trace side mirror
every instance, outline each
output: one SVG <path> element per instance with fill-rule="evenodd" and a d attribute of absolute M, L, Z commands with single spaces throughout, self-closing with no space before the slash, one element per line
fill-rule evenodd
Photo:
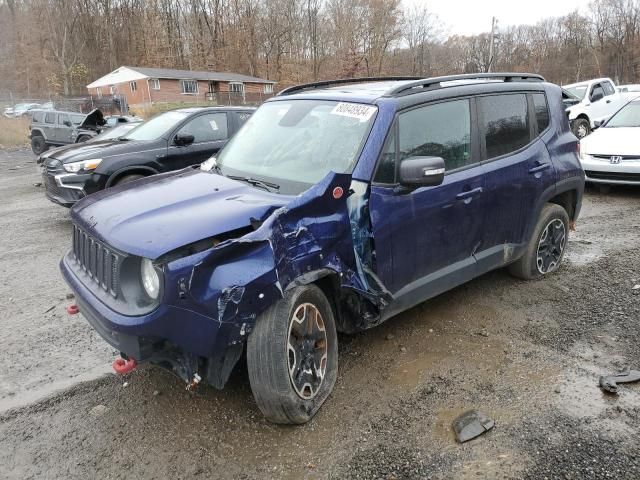
<path fill-rule="evenodd" d="M 72 125 L 70 121 L 69 120 L 65 120 L 64 122 L 63 120 L 63 125 L 68 126 L 66 127 L 71 127 Z"/>
<path fill-rule="evenodd" d="M 440 157 L 411 157 L 403 160 L 400 164 L 399 179 L 401 185 L 413 187 L 432 186 L 440 185 L 443 181 L 445 172 L 445 161 Z"/>
<path fill-rule="evenodd" d="M 177 134 L 174 138 L 174 144 L 178 146 L 185 146 L 189 145 L 193 143 L 195 138 L 193 135 L 185 134 Z"/>
<path fill-rule="evenodd" d="M 594 121 L 594 126 L 592 130 L 594 130 L 600 127 L 601 127 L 604 122 L 602 121 Z"/>

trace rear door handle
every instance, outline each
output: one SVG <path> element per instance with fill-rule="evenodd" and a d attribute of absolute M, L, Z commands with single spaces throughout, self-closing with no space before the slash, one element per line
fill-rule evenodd
<path fill-rule="evenodd" d="M 456 195 L 456 199 L 466 199 L 474 196 L 479 194 L 483 192 L 483 188 L 481 187 L 476 187 L 476 188 L 466 191 L 459 193 Z"/>
<path fill-rule="evenodd" d="M 529 169 L 528 171 L 531 175 L 532 174 L 548 169 L 552 165 L 548 162 L 544 163 L 542 163 Z"/>

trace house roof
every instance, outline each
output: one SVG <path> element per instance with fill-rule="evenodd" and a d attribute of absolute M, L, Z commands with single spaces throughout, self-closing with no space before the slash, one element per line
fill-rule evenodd
<path fill-rule="evenodd" d="M 125 82 L 148 78 L 171 79 L 188 79 L 232 82 L 246 82 L 266 84 L 272 84 L 277 83 L 273 81 L 230 72 L 195 71 L 189 70 L 181 70 L 160 68 L 138 67 L 123 66 L 87 85 L 87 88 L 93 88 L 112 85 Z"/>

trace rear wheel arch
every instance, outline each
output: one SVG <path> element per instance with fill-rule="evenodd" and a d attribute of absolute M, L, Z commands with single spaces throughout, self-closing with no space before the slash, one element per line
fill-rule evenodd
<path fill-rule="evenodd" d="M 551 203 L 559 205 L 564 208 L 568 215 L 570 220 L 573 221 L 576 219 L 578 195 L 578 191 L 575 189 L 571 189 L 558 193 L 547 201 L 547 203 Z"/>

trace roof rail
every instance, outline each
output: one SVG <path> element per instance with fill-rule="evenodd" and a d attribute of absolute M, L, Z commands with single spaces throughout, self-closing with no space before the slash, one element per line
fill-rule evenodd
<path fill-rule="evenodd" d="M 397 86 L 386 92 L 384 96 L 389 97 L 402 96 L 421 91 L 439 88 L 443 88 L 441 84 L 445 82 L 449 82 L 461 80 L 481 80 L 485 79 L 494 80 L 501 80 L 505 82 L 544 82 L 545 78 L 537 74 L 519 73 L 477 73 L 475 74 L 465 74 L 453 75 L 429 78 L 419 80 L 410 83 Z"/>
<path fill-rule="evenodd" d="M 389 76 L 387 77 L 363 77 L 344 79 L 321 81 L 297 85 L 283 89 L 283 90 L 277 93 L 277 96 L 286 95 L 306 90 L 321 88 L 334 85 L 360 83 L 373 82 L 396 81 L 419 80 L 423 77 L 409 76 Z"/>

